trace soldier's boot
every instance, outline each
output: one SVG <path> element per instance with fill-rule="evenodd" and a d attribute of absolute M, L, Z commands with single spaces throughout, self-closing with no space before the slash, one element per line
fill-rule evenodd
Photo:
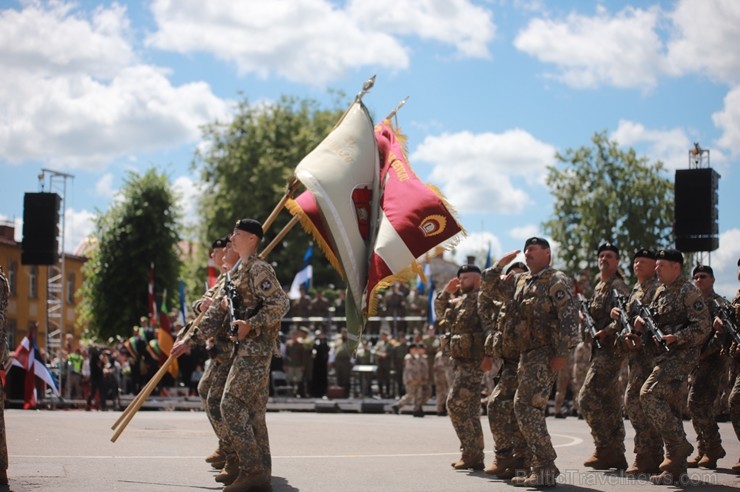
<path fill-rule="evenodd" d="M 626 459 L 623 451 L 617 448 L 597 448 L 592 456 L 587 459 L 584 463 L 584 466 L 590 467 L 599 470 L 617 469 L 624 470 L 628 467 Z"/>
<path fill-rule="evenodd" d="M 536 488 L 553 487 L 557 485 L 556 480 L 560 473 L 557 467 L 553 464 L 541 467 L 534 467 L 526 477 L 519 476 L 512 478 L 511 484 L 515 486 L 532 487 Z"/>
<path fill-rule="evenodd" d="M 630 476 L 634 476 L 642 474 L 656 474 L 660 473 L 659 465 L 660 465 L 663 459 L 662 453 L 638 452 L 635 457 L 634 461 L 630 467 L 625 470 L 625 475 Z"/>
<path fill-rule="evenodd" d="M 224 452 L 219 448 L 218 448 L 204 459 L 208 463 L 221 462 L 226 460 L 226 456 Z"/>
<path fill-rule="evenodd" d="M 737 474 L 740 474 L 740 459 L 738 459 L 738 462 L 734 465 L 731 467 L 732 471 Z"/>
<path fill-rule="evenodd" d="M 476 470 L 482 470 L 486 467 L 483 460 L 483 456 L 477 457 L 466 456 L 465 452 L 461 458 L 461 459 L 451 464 L 454 469 L 459 470 L 471 469 Z"/>
<path fill-rule="evenodd" d="M 223 469 L 215 478 L 216 481 L 224 484 L 225 485 L 229 485 L 237 479 L 239 475 L 238 459 L 237 459 L 236 455 L 231 455 L 227 457 L 226 463 Z"/>
<path fill-rule="evenodd" d="M 687 469 L 684 461 L 680 463 L 673 463 L 658 475 L 654 475 L 649 478 L 651 482 L 656 485 L 675 485 L 685 483 L 687 475 Z"/>
<path fill-rule="evenodd" d="M 698 461 L 698 466 L 710 469 L 716 469 L 718 460 L 726 456 L 726 453 L 720 443 L 716 445 L 708 448 L 699 462 Z"/>
<path fill-rule="evenodd" d="M 687 462 L 687 468 L 698 468 L 699 466 L 699 462 L 703 459 L 704 455 L 701 451 L 697 451 L 697 454 L 693 457 L 688 459 Z"/>
<path fill-rule="evenodd" d="M 496 474 L 497 477 L 501 479 L 510 479 L 518 476 L 527 477 L 530 471 L 530 463 L 528 458 L 519 456 L 515 458 L 515 463 L 510 467 L 501 473 Z"/>
<path fill-rule="evenodd" d="M 677 446 L 666 449 L 665 458 L 659 466 L 660 471 L 665 471 L 669 469 L 674 468 L 679 465 L 683 466 L 686 460 L 690 455 L 694 448 L 688 441 L 684 440 L 684 442 Z"/>
<path fill-rule="evenodd" d="M 263 472 L 259 473 L 248 473 L 242 470 L 235 481 L 223 489 L 224 492 L 272 492 L 271 478 L 268 474 Z"/>
<path fill-rule="evenodd" d="M 512 468 L 516 463 L 519 458 L 512 456 L 504 457 L 506 456 L 496 456 L 492 464 L 484 469 L 485 474 L 498 476 L 498 478 L 504 478 L 499 475 L 506 471 L 508 468 Z"/>

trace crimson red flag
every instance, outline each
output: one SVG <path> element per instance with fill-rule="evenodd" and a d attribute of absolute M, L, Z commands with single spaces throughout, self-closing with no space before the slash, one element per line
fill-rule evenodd
<path fill-rule="evenodd" d="M 437 247 L 450 248 L 459 242 L 465 234 L 446 201 L 437 189 L 421 182 L 409 164 L 396 130 L 387 119 L 374 128 L 380 156 L 380 203 L 379 226 L 370 257 L 366 293 L 367 314 L 373 315 L 377 308 L 377 291 L 391 285 L 396 281 L 406 281 L 417 275 L 424 275 L 418 260 Z"/>

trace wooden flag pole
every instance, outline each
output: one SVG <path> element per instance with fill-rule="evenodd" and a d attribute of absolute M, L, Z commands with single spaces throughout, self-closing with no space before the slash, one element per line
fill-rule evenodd
<path fill-rule="evenodd" d="M 282 240 L 287 234 L 299 221 L 299 217 L 294 215 L 291 219 L 259 255 L 260 259 L 265 260 L 267 256 Z"/>

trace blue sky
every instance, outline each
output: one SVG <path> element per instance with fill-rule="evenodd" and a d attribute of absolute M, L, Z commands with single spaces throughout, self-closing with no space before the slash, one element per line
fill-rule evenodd
<path fill-rule="evenodd" d="M 458 211 L 470 237 L 457 252 L 482 251 L 490 241 L 495 255 L 520 247 L 525 238 L 541 232 L 541 223 L 550 217 L 553 202 L 544 183 L 545 167 L 555 163 L 554 152 L 589 144 L 594 133 L 601 131 L 653 161 L 663 160 L 672 179 L 674 170 L 688 168 L 688 151 L 695 141 L 711 151 L 711 164 L 720 174 L 720 249 L 711 255 L 719 292 L 730 297 L 737 289 L 736 265 L 740 250 L 740 126 L 740 3 L 732 0 L 624 1 L 420 0 L 327 1 L 323 0 L 247 1 L 156 0 L 137 2 L 0 1 L 0 175 L 0 218 L 15 221 L 19 240 L 25 192 L 39 191 L 37 176 L 43 167 L 74 175 L 67 188 L 66 249 L 71 251 L 90 230 L 93 213 L 107 209 L 127 170 L 144 171 L 152 165 L 167 171 L 178 189 L 191 198 L 196 193 L 197 175 L 189 166 L 200 139 L 200 124 L 227 118 L 242 93 L 254 102 L 269 102 L 284 94 L 312 98 L 330 104 L 330 88 L 354 95 L 368 76 L 377 74 L 376 87 L 364 99 L 376 120 L 386 115 L 403 97 L 410 96 L 398 119 L 408 138 L 410 161 L 421 178 L 440 187 Z M 191 199 L 184 204 L 189 219 L 197 222 Z"/>

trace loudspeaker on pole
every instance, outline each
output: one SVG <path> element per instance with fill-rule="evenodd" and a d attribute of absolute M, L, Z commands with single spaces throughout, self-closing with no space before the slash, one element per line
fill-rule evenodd
<path fill-rule="evenodd" d="M 23 233 L 21 263 L 25 265 L 52 265 L 57 263 L 59 258 L 59 214 L 61 199 L 57 193 L 25 193 L 24 198 Z"/>

